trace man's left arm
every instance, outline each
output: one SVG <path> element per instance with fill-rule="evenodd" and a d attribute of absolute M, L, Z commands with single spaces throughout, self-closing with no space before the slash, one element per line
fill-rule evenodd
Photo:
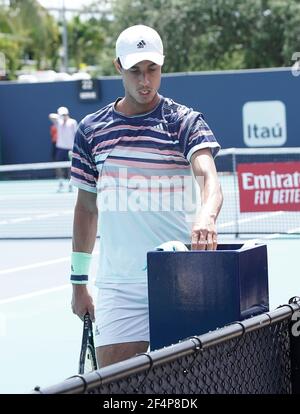
<path fill-rule="evenodd" d="M 216 221 L 223 202 L 223 196 L 213 157 L 209 148 L 205 148 L 195 152 L 191 158 L 191 163 L 194 175 L 200 187 L 201 195 L 201 206 L 197 213 L 192 229 L 192 250 L 216 250 L 217 246 L 217 238 Z"/>

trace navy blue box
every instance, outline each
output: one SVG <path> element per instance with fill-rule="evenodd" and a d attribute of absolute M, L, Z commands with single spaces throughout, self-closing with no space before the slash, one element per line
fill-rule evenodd
<path fill-rule="evenodd" d="M 268 283 L 267 248 L 266 244 L 219 244 L 216 251 L 154 251 L 148 252 L 147 257 L 149 304 L 150 341 L 151 350 L 158 349 L 175 343 L 190 336 L 199 335 L 232 322 L 244 319 L 269 310 Z"/>

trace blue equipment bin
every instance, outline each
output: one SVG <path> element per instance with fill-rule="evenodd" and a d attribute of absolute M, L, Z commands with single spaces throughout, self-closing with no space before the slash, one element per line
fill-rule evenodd
<path fill-rule="evenodd" d="M 219 244 L 216 251 L 152 251 L 147 254 L 149 304 L 150 350 L 158 349 L 175 343 L 188 337 L 201 334 L 233 322 L 245 319 L 269 310 L 268 283 L 267 248 L 266 244 Z"/>

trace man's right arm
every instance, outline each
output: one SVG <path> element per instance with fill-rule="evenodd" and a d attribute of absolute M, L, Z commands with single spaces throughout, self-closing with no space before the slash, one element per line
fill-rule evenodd
<path fill-rule="evenodd" d="M 97 204 L 97 194 L 79 189 L 78 192 L 77 200 L 74 212 L 73 233 L 73 252 L 81 252 L 91 254 L 93 250 L 96 238 L 97 230 L 98 213 Z M 91 295 L 90 295 L 86 284 L 73 284 L 72 307 L 73 312 L 81 318 L 83 317 L 86 312 L 89 312 L 92 320 L 94 320 L 94 307 Z"/>

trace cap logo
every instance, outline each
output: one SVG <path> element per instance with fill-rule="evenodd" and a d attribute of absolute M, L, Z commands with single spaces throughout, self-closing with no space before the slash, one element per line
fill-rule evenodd
<path fill-rule="evenodd" d="M 146 44 L 144 40 L 142 40 L 137 44 L 137 48 L 144 48 Z"/>

